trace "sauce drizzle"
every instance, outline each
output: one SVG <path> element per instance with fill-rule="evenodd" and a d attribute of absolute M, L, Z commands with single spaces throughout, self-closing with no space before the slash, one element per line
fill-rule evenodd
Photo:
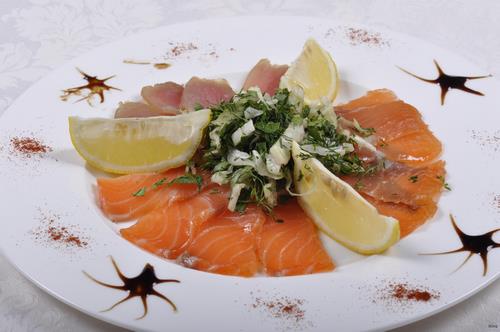
<path fill-rule="evenodd" d="M 168 298 L 154 289 L 154 285 L 156 284 L 169 282 L 180 283 L 180 281 L 175 279 L 159 279 L 155 273 L 154 267 L 148 263 L 140 274 L 135 277 L 129 278 L 122 274 L 113 257 L 111 257 L 112 263 L 119 277 L 123 282 L 123 285 L 113 285 L 102 282 L 96 279 L 86 272 L 82 271 L 85 275 L 95 282 L 106 287 L 130 292 L 126 297 L 101 312 L 106 312 L 112 310 L 118 305 L 134 297 L 140 297 L 144 308 L 144 312 L 143 315 L 135 319 L 141 319 L 145 317 L 148 312 L 147 297 L 150 295 L 159 297 L 168 303 L 172 308 L 174 312 L 177 311 L 176 305 Z"/>
<path fill-rule="evenodd" d="M 435 79 L 429 79 L 423 78 L 412 73 L 398 66 L 399 69 L 408 74 L 418 79 L 428 83 L 434 84 L 438 84 L 441 89 L 441 105 L 444 105 L 445 98 L 447 93 L 450 89 L 456 89 L 461 90 L 465 92 L 477 95 L 484 96 L 483 92 L 476 91 L 464 85 L 469 80 L 480 79 L 490 77 L 493 75 L 473 76 L 452 76 L 445 73 L 444 72 L 436 60 L 433 61 L 438 71 L 439 76 Z"/>
<path fill-rule="evenodd" d="M 79 102 L 85 100 L 91 105 L 92 98 L 97 95 L 100 99 L 100 103 L 104 103 L 104 91 L 115 90 L 121 91 L 121 89 L 107 85 L 105 82 L 115 77 L 115 75 L 102 79 L 97 78 L 97 76 L 91 76 L 87 74 L 78 68 L 76 68 L 82 75 L 84 80 L 88 82 L 86 85 L 79 86 L 63 90 L 63 93 L 60 97 L 62 101 L 66 101 L 72 96 L 81 96 L 83 97 L 74 102 Z M 84 90 L 88 90 L 88 93 L 82 96 L 82 95 Z"/>
<path fill-rule="evenodd" d="M 469 252 L 469 254 L 466 258 L 463 263 L 456 268 L 454 272 L 460 269 L 474 254 L 478 254 L 481 258 L 483 263 L 483 276 L 485 276 L 487 272 L 488 265 L 487 256 L 490 250 L 500 247 L 500 243 L 496 243 L 493 239 L 493 235 L 498 231 L 500 231 L 500 228 L 491 231 L 480 235 L 469 235 L 463 232 L 457 225 L 453 216 L 450 214 L 451 222 L 455 231 L 459 237 L 462 243 L 462 247 L 457 249 L 445 252 L 435 253 L 426 253 L 421 255 L 438 255 L 455 253 L 460 252 Z"/>

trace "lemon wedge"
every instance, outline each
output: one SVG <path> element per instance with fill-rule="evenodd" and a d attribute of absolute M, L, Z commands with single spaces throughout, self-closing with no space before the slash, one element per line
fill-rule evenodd
<path fill-rule="evenodd" d="M 194 154 L 199 145 L 203 135 L 204 128 L 209 124 L 211 117 L 211 111 L 207 109 L 175 116 L 167 116 L 143 118 L 128 118 L 114 119 L 94 118 L 86 119 L 75 117 L 69 117 L 69 129 L 72 143 L 80 155 L 91 165 L 108 172 L 122 174 L 159 171 L 179 166 L 186 163 Z"/>
<path fill-rule="evenodd" d="M 282 77 L 280 83 L 280 88 L 286 88 L 292 92 L 298 89 L 303 91 L 304 104 L 314 106 L 322 104 L 322 98 L 327 98 L 329 102 L 333 102 L 339 90 L 339 76 L 336 65 L 329 53 L 325 50 L 313 39 L 308 39 L 305 44 L 301 53 Z"/>
<path fill-rule="evenodd" d="M 303 160 L 300 156 L 304 153 L 296 142 L 292 144 L 292 154 L 294 161 L 294 176 L 295 188 L 299 195 L 298 199 L 299 203 L 320 229 L 329 236 L 355 252 L 363 254 L 375 254 L 383 252 L 399 240 L 400 235 L 399 222 L 393 218 L 380 215 L 377 210 L 349 185 L 333 174 L 320 163 L 317 159 L 311 158 Z"/>

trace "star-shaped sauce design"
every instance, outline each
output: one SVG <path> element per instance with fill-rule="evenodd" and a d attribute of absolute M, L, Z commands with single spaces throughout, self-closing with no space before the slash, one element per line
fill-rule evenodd
<path fill-rule="evenodd" d="M 488 254 L 492 249 L 500 247 L 500 243 L 496 243 L 493 239 L 493 235 L 498 231 L 500 231 L 500 228 L 491 231 L 480 235 L 469 235 L 463 232 L 457 225 L 454 217 L 450 214 L 451 222 L 455 231 L 459 237 L 462 243 L 462 247 L 451 251 L 436 253 L 427 253 L 422 255 L 439 255 L 456 253 L 461 252 L 469 252 L 469 254 L 466 258 L 463 263 L 458 266 L 454 271 L 455 272 L 461 268 L 474 254 L 478 254 L 480 256 L 483 263 L 483 276 L 486 276 L 488 265 Z"/>
<path fill-rule="evenodd" d="M 174 279 L 159 279 L 155 273 L 154 267 L 148 263 L 140 274 L 135 277 L 130 278 L 125 276 L 118 267 L 113 257 L 111 257 L 112 263 L 119 277 L 123 281 L 123 285 L 113 285 L 97 280 L 85 271 L 82 272 L 93 281 L 103 286 L 124 291 L 128 291 L 129 293 L 126 297 L 101 312 L 106 312 L 112 310 L 118 305 L 134 297 L 140 297 L 144 308 L 144 312 L 143 315 L 135 319 L 141 319 L 145 317 L 148 312 L 147 297 L 151 295 L 159 297 L 168 303 L 172 307 L 173 311 L 177 311 L 176 305 L 168 298 L 154 289 L 155 284 L 171 282 L 178 283 L 181 281 Z"/>
<path fill-rule="evenodd" d="M 61 96 L 61 100 L 66 101 L 72 96 L 82 96 L 81 98 L 75 101 L 75 103 L 80 101 L 85 100 L 92 106 L 92 101 L 95 96 L 99 96 L 100 103 L 104 103 L 104 92 L 111 90 L 116 90 L 121 91 L 121 89 L 107 85 L 106 82 L 116 76 L 114 75 L 100 80 L 97 76 L 91 76 L 77 68 L 78 72 L 82 74 L 84 80 L 88 82 L 86 85 L 79 86 L 63 90 L 63 94 Z"/>
<path fill-rule="evenodd" d="M 451 89 L 456 89 L 461 90 L 465 92 L 477 95 L 484 96 L 483 92 L 476 91 L 464 85 L 469 80 L 480 79 L 490 77 L 493 75 L 473 76 L 452 76 L 445 73 L 444 72 L 436 60 L 433 61 L 438 71 L 438 77 L 434 79 L 427 79 L 416 75 L 398 66 L 399 69 L 408 74 L 416 78 L 425 82 L 439 85 L 441 89 L 441 105 L 444 105 L 445 99 L 447 92 Z"/>

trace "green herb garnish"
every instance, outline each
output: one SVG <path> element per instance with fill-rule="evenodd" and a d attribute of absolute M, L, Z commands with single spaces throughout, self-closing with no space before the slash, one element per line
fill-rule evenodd
<path fill-rule="evenodd" d="M 136 197 L 140 197 L 144 196 L 146 192 L 146 188 L 144 187 L 141 188 L 132 194 L 132 195 Z"/>
<path fill-rule="evenodd" d="M 174 184 L 196 184 L 198 188 L 198 191 L 200 191 L 203 183 L 203 179 L 202 176 L 189 173 L 183 175 L 175 178 L 168 182 L 167 183 L 167 178 L 163 178 L 157 181 L 148 189 L 147 187 L 143 187 L 131 195 L 137 197 L 141 197 L 145 195 L 148 190 L 154 190 L 163 185 L 170 186 Z"/>
<path fill-rule="evenodd" d="M 358 180 L 353 186 L 354 189 L 358 191 L 362 189 L 365 185 L 360 181 L 362 180 Z"/>
<path fill-rule="evenodd" d="M 415 183 L 418 181 L 418 175 L 413 175 L 415 176 L 411 176 L 408 178 L 410 182 Z"/>
<path fill-rule="evenodd" d="M 353 120 L 354 128 L 359 135 L 363 137 L 367 137 L 372 135 L 375 133 L 375 129 L 370 127 L 371 128 L 366 128 L 362 127 L 356 119 Z"/>
<path fill-rule="evenodd" d="M 277 203 L 279 190 L 293 191 L 291 149 L 292 141 L 299 143 L 305 152 L 300 155 L 302 159 L 316 158 L 333 173 L 339 175 L 367 175 L 377 170 L 381 165 L 366 165 L 356 154 L 357 141 L 352 135 L 338 128 L 338 120 L 329 105 L 313 108 L 306 106 L 286 89 L 277 90 L 274 96 L 264 95 L 257 89 L 250 89 L 235 95 L 231 100 L 222 102 L 218 105 L 212 107 L 212 120 L 207 129 L 204 143 L 205 147 L 201 165 L 212 173 L 212 181 L 221 184 L 229 184 L 233 190 L 229 202 L 230 209 L 243 212 L 248 204 L 257 203 L 269 212 Z M 354 121 L 354 130 L 361 136 L 369 136 L 375 131 L 371 128 L 364 128 Z M 302 180 L 304 176 L 301 171 L 297 181 Z"/>
<path fill-rule="evenodd" d="M 451 191 L 452 190 L 450 185 L 445 181 L 445 177 L 441 175 L 435 177 L 437 178 L 437 179 L 441 181 L 444 189 L 448 191 Z"/>

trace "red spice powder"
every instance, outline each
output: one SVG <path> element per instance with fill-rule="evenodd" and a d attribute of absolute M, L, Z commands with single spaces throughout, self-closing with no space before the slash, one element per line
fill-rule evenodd
<path fill-rule="evenodd" d="M 303 305 L 304 301 L 300 299 L 293 299 L 285 297 L 281 297 L 276 299 L 270 300 L 264 300 L 261 298 L 256 298 L 254 304 L 251 306 L 254 308 L 264 308 L 272 317 L 276 318 L 289 319 L 298 322 L 304 319 L 305 313 L 301 306 Z"/>
<path fill-rule="evenodd" d="M 84 247 L 88 245 L 87 241 L 82 240 L 77 236 L 72 234 L 66 227 L 62 226 L 50 226 L 46 229 L 50 240 L 54 241 L 61 242 L 79 247 Z M 54 223 L 51 220 L 50 224 Z"/>
<path fill-rule="evenodd" d="M 208 55 L 213 57 L 215 58 L 219 58 L 219 55 L 216 53 L 218 52 L 212 51 L 209 53 L 208 54 Z"/>
<path fill-rule="evenodd" d="M 197 50 L 198 48 L 199 47 L 192 43 L 179 43 L 175 44 L 173 43 L 169 43 L 172 47 L 168 52 L 166 56 L 168 60 L 169 59 L 177 57 L 194 50 Z"/>
<path fill-rule="evenodd" d="M 389 43 L 383 39 L 380 33 L 373 33 L 363 29 L 348 28 L 346 31 L 346 35 L 352 45 L 357 45 L 364 44 L 378 46 L 389 46 Z"/>
<path fill-rule="evenodd" d="M 64 225 L 60 224 L 60 216 L 53 214 L 47 214 L 40 212 L 40 219 L 41 225 L 33 231 L 35 239 L 41 242 L 52 245 L 57 245 L 58 247 L 73 248 L 71 247 L 85 248 L 89 246 L 88 238 L 81 235 L 76 226 Z"/>
<path fill-rule="evenodd" d="M 45 144 L 40 140 L 36 138 L 32 137 L 13 137 L 10 141 L 12 149 L 16 152 L 22 154 L 23 156 L 30 157 L 34 155 L 40 155 L 52 151 L 52 148 Z"/>
<path fill-rule="evenodd" d="M 474 142 L 483 148 L 486 148 L 494 152 L 500 151 L 500 130 L 492 133 L 487 131 L 471 130 L 471 137 Z"/>
<path fill-rule="evenodd" d="M 500 212 L 500 194 L 494 194 L 493 201 L 493 207 L 496 208 L 497 212 Z"/>
<path fill-rule="evenodd" d="M 391 293 L 391 297 L 402 300 L 411 300 L 427 302 L 434 298 L 440 296 L 433 294 L 426 290 L 423 290 L 419 288 L 408 288 L 408 284 L 395 284 L 390 286 L 392 287 Z"/>
<path fill-rule="evenodd" d="M 411 285 L 406 282 L 390 282 L 387 287 L 381 290 L 383 298 L 389 298 L 400 302 L 405 301 L 424 302 L 428 302 L 434 299 L 438 299 L 440 297 L 440 293 L 426 288 L 423 286 L 419 286 Z"/>

